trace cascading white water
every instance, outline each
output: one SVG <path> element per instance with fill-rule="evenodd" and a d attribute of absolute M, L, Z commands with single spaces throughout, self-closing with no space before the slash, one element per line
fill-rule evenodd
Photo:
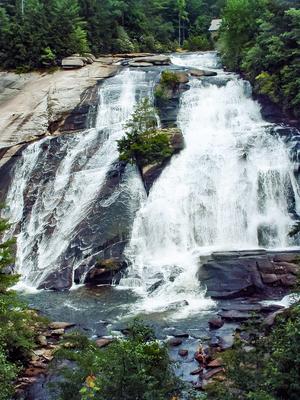
<path fill-rule="evenodd" d="M 136 216 L 131 240 L 126 252 L 131 264 L 128 274 L 121 282 L 121 286 L 135 289 L 142 299 L 137 308 L 146 312 L 163 311 L 175 302 L 187 301 L 189 305 L 181 309 L 179 316 L 211 306 L 211 302 L 204 297 L 195 275 L 199 267 L 199 256 L 218 250 L 250 249 L 262 246 L 270 248 L 288 246 L 288 232 L 292 222 L 289 212 L 288 198 L 293 190 L 292 166 L 285 147 L 279 140 L 268 133 L 269 125 L 262 120 L 258 104 L 251 99 L 249 85 L 238 77 L 219 71 L 225 79 L 221 85 L 218 77 L 206 81 L 192 80 L 190 90 L 183 95 L 178 121 L 184 135 L 186 147 L 179 155 L 175 156 L 151 189 L 149 196 Z M 217 68 L 217 59 L 214 53 L 172 59 L 175 64 L 203 67 Z"/>
<path fill-rule="evenodd" d="M 50 139 L 45 139 L 27 147 L 15 169 L 15 174 L 6 201 L 9 206 L 5 211 L 4 215 L 12 224 L 10 235 L 18 225 L 16 265 L 18 271 L 22 277 L 21 285 L 37 287 L 46 275 L 59 268 L 60 258 L 77 233 L 76 229 L 78 225 L 85 217 L 89 208 L 97 198 L 110 166 L 118 157 L 116 140 L 124 134 L 124 123 L 132 113 L 138 97 L 145 92 L 150 92 L 145 79 L 145 72 L 126 70 L 115 77 L 105 82 L 100 89 L 100 101 L 96 127 L 78 135 L 69 135 L 64 144 L 66 153 L 64 157 L 58 160 L 59 164 L 56 168 L 56 172 L 48 180 L 36 183 L 38 187 L 30 213 L 24 212 L 24 198 L 27 194 L 29 180 L 34 178 L 36 163 L 40 154 L 47 151 L 47 144 Z"/>

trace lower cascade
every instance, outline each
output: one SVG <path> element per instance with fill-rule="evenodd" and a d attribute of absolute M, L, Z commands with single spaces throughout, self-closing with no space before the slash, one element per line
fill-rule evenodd
<path fill-rule="evenodd" d="M 287 146 L 276 134 L 276 126 L 263 120 L 258 103 L 251 99 L 251 85 L 234 75 L 226 73 L 218 66 L 218 58 L 214 52 L 173 56 L 172 63 L 183 68 L 207 68 L 217 72 L 217 76 L 190 79 L 190 88 L 182 95 L 177 124 L 184 134 L 185 148 L 172 158 L 152 187 L 147 198 L 137 169 L 130 165 L 124 167 L 123 179 L 114 191 L 106 187 L 106 180 L 118 159 L 116 140 L 120 139 L 124 133 L 124 124 L 131 115 L 138 100 L 152 94 L 159 69 L 147 71 L 126 69 L 100 87 L 97 126 L 77 135 L 67 135 L 57 138 L 46 138 L 27 147 L 16 166 L 6 201 L 8 206 L 3 215 L 12 222 L 11 233 L 17 236 L 16 268 L 22 276 L 21 285 L 39 288 L 49 275 L 67 270 L 72 282 L 76 273 L 92 256 L 96 259 L 104 232 L 110 239 L 127 229 L 130 239 L 125 249 L 125 255 L 129 265 L 118 287 L 122 290 L 132 290 L 137 296 L 133 311 L 150 313 L 176 311 L 176 317 L 180 318 L 200 310 L 206 310 L 215 303 L 205 296 L 205 289 L 197 279 L 197 272 L 206 257 L 216 251 L 265 248 L 270 249 L 286 249 L 297 245 L 295 239 L 289 238 L 288 233 L 300 213 L 299 190 Z"/>

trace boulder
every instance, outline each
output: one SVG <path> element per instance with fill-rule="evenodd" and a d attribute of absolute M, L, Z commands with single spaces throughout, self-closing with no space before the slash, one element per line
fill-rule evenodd
<path fill-rule="evenodd" d="M 171 64 L 171 60 L 169 56 L 159 55 L 153 55 L 155 56 L 138 57 L 134 57 L 134 61 L 129 60 L 131 59 L 126 59 L 120 62 L 124 66 L 132 64 L 142 63 L 146 63 L 151 65 L 149 66 L 162 66 L 169 65 Z"/>
<path fill-rule="evenodd" d="M 274 254 L 273 258 L 274 262 L 285 262 L 292 263 L 298 260 L 299 258 L 299 253 L 295 252 L 287 252 L 285 253 L 278 253 Z"/>
<path fill-rule="evenodd" d="M 215 368 L 205 374 L 203 378 L 204 380 L 208 380 L 217 374 L 223 373 L 225 372 L 224 368 L 220 367 L 219 368 Z"/>
<path fill-rule="evenodd" d="M 213 360 L 207 364 L 207 367 L 212 368 L 217 368 L 222 366 L 223 365 L 223 361 L 220 359 L 215 359 Z"/>
<path fill-rule="evenodd" d="M 112 284 L 115 278 L 118 282 L 121 279 L 120 272 L 127 267 L 126 263 L 123 259 L 117 258 L 112 258 L 108 259 L 105 259 L 98 262 L 95 266 L 90 269 L 85 278 L 84 283 L 90 285 L 103 285 Z"/>
<path fill-rule="evenodd" d="M 280 278 L 279 275 L 273 274 L 271 274 L 261 273 L 262 281 L 266 284 L 272 284 L 278 282 Z"/>
<path fill-rule="evenodd" d="M 197 368 L 198 369 L 192 371 L 191 373 L 190 371 L 190 375 L 194 375 L 192 376 L 196 375 L 200 375 L 198 374 L 202 373 L 203 369 L 204 368 L 201 367 Z"/>
<path fill-rule="evenodd" d="M 62 291 L 70 289 L 72 285 L 73 275 L 72 270 L 73 269 L 68 266 L 64 268 L 63 269 L 51 272 L 46 276 L 38 287 L 38 289 L 61 291 Z"/>
<path fill-rule="evenodd" d="M 169 345 L 175 347 L 180 346 L 183 342 L 184 341 L 180 338 L 171 338 L 168 342 Z"/>
<path fill-rule="evenodd" d="M 174 72 L 178 79 L 178 82 L 181 84 L 185 84 L 189 82 L 189 77 L 187 73 L 185 72 L 175 72 L 177 71 Z"/>
<path fill-rule="evenodd" d="M 183 357 L 187 357 L 188 355 L 188 350 L 186 349 L 180 349 L 178 352 L 179 356 Z"/>
<path fill-rule="evenodd" d="M 53 322 L 49 324 L 49 328 L 53 330 L 60 329 L 64 329 L 64 330 L 75 326 L 75 324 L 67 322 Z"/>
<path fill-rule="evenodd" d="M 281 267 L 281 270 L 283 270 L 287 273 L 293 274 L 294 275 L 298 275 L 300 272 L 300 267 L 299 265 L 294 263 L 290 263 L 282 261 L 283 262 L 279 262 L 275 263 L 276 266 Z"/>
<path fill-rule="evenodd" d="M 67 57 L 62 60 L 61 64 L 64 70 L 65 69 L 76 69 L 81 68 L 85 65 L 85 61 L 80 57 Z"/>
<path fill-rule="evenodd" d="M 227 311 L 224 311 L 220 312 L 220 315 L 223 319 L 233 321 L 241 321 L 249 319 L 253 317 L 253 315 L 249 313 L 236 310 L 231 310 Z"/>
<path fill-rule="evenodd" d="M 212 319 L 208 322 L 209 324 L 210 329 L 216 329 L 214 330 L 221 328 L 224 324 L 224 320 L 223 322 L 222 318 L 217 317 Z"/>
<path fill-rule="evenodd" d="M 198 77 L 205 77 L 216 76 L 217 74 L 217 72 L 213 71 L 202 70 L 198 69 L 190 69 L 189 72 L 191 76 Z"/>
<path fill-rule="evenodd" d="M 64 329 L 56 329 L 51 331 L 51 336 L 60 336 L 64 335 L 65 331 Z"/>
<path fill-rule="evenodd" d="M 163 83 L 159 82 L 155 88 L 155 105 L 158 110 L 162 127 L 172 127 L 177 126 L 177 117 L 180 105 L 180 100 L 182 93 L 183 93 L 190 88 L 188 84 L 188 76 L 185 71 L 171 71 L 176 74 L 179 80 L 177 84 L 164 85 Z"/>
<path fill-rule="evenodd" d="M 105 347 L 112 343 L 113 341 L 112 339 L 104 338 L 100 338 L 102 339 L 97 339 L 95 342 L 98 347 L 101 348 Z"/>
<path fill-rule="evenodd" d="M 280 276 L 280 283 L 285 287 L 295 287 L 297 284 L 297 276 L 290 274 L 286 274 L 282 275 L 277 275 Z"/>
<path fill-rule="evenodd" d="M 263 325 L 270 328 L 271 327 L 274 325 L 276 317 L 284 312 L 284 309 L 280 309 L 272 313 L 265 318 L 263 322 Z"/>
<path fill-rule="evenodd" d="M 131 62 L 130 62 L 127 64 L 131 67 L 152 67 L 153 65 L 153 64 L 148 62 L 144 62 L 140 61 L 141 62 L 133 61 Z"/>
<path fill-rule="evenodd" d="M 256 293 L 260 293 L 264 287 L 260 274 L 259 274 L 255 260 L 251 258 L 241 258 L 237 259 L 216 262 L 214 261 L 210 261 L 202 265 L 198 271 L 197 276 L 201 284 L 207 288 L 207 295 L 217 299 L 226 299 L 242 297 Z"/>
<path fill-rule="evenodd" d="M 221 307 L 223 311 L 229 311 L 234 310 L 238 311 L 251 312 L 258 312 L 262 310 L 262 305 L 257 303 L 253 304 L 245 303 L 237 303 L 231 302 L 227 305 L 222 304 L 222 306 Z"/>

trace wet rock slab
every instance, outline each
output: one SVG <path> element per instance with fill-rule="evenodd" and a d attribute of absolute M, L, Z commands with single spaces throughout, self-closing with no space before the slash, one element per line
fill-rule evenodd
<path fill-rule="evenodd" d="M 241 298 L 247 296 L 261 296 L 266 298 L 286 293 L 288 288 L 295 287 L 297 280 L 297 276 L 300 271 L 299 260 L 300 252 L 295 251 L 279 253 L 260 250 L 256 251 L 237 252 L 219 253 L 213 253 L 211 259 L 204 263 L 199 269 L 197 276 L 202 285 L 206 287 L 207 291 L 207 296 L 217 299 L 228 299 Z M 235 311 L 252 311 L 249 309 L 238 309 Z"/>

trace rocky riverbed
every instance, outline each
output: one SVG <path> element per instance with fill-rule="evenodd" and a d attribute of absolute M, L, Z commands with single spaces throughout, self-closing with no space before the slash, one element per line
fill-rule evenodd
<path fill-rule="evenodd" d="M 215 253 L 199 267 L 199 284 L 207 286 L 207 295 L 213 295 L 215 302 L 210 309 L 178 320 L 177 315 L 187 304 L 178 304 L 164 313 L 137 314 L 155 329 L 157 337 L 168 344 L 169 352 L 177 374 L 194 389 L 203 390 L 214 378 L 220 379 L 224 371 L 220 356 L 222 352 L 232 347 L 235 338 L 240 337 L 244 324 L 261 321 L 262 326 L 270 329 L 274 323 L 276 316 L 283 312 L 293 300 L 291 294 L 295 288 L 300 270 L 299 261 L 300 251 L 280 252 L 249 251 L 239 252 Z M 137 299 L 135 295 L 108 285 L 89 288 L 82 287 L 72 292 L 50 292 L 42 291 L 24 296 L 33 308 L 37 308 L 52 321 L 67 321 L 66 323 L 51 323 L 48 331 L 41 333 L 41 339 L 46 338 L 33 360 L 20 381 L 20 388 L 26 388 L 27 399 L 34 395 L 35 400 L 44 400 L 49 395 L 47 384 L 55 378 L 55 373 L 47 371 L 47 364 L 53 357 L 52 352 L 58 347 L 57 339 L 61 337 L 68 328 L 79 330 L 97 342 L 100 347 L 108 345 L 115 335 L 126 335 L 127 321 L 135 316 L 134 305 Z M 247 331 L 241 335 L 247 341 Z"/>

